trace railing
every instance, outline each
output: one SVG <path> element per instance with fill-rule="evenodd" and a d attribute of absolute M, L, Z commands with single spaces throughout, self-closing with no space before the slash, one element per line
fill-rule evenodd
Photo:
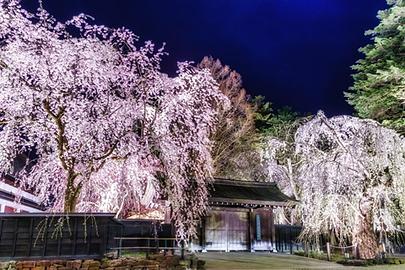
<path fill-rule="evenodd" d="M 152 238 L 148 237 L 115 237 L 114 239 L 119 242 L 118 243 L 116 248 L 110 248 L 113 250 L 117 250 L 119 258 L 122 254 L 122 250 L 126 250 L 145 251 L 147 258 L 151 251 L 159 252 L 160 250 L 166 251 L 170 250 L 174 251 L 179 250 L 182 258 L 184 260 L 185 246 L 182 240 L 178 246 L 178 239 L 174 238 L 161 238 L 156 237 Z M 131 241 L 135 244 L 134 246 L 128 245 L 124 245 L 124 241 Z"/>

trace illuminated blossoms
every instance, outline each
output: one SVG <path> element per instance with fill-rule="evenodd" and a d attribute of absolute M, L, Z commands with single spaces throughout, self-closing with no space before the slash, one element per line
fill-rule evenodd
<path fill-rule="evenodd" d="M 405 223 L 405 142 L 395 131 L 383 127 L 373 120 L 363 120 L 348 116 L 338 116 L 328 119 L 320 111 L 315 118 L 299 128 L 295 136 L 296 153 L 302 159 L 298 170 L 296 182 L 300 189 L 302 220 L 304 227 L 303 234 L 305 238 L 315 237 L 323 234 L 335 236 L 339 244 L 346 244 L 350 242 L 358 247 L 360 258 L 374 258 L 378 250 L 378 238 L 376 232 L 381 232 L 380 237 L 384 237 L 388 234 L 398 229 L 397 225 Z"/>
<path fill-rule="evenodd" d="M 178 75 L 172 79 L 158 70 L 163 48 L 157 50 L 151 42 L 147 42 L 141 47 L 136 46 L 137 37 L 128 29 L 115 29 L 89 24 L 86 15 L 80 15 L 65 23 L 57 22 L 41 7 L 36 14 L 30 14 L 21 8 L 18 1 L 4 0 L 0 2 L 0 172 L 9 172 L 12 160 L 18 153 L 31 153 L 35 159 L 18 175 L 23 186 L 34 189 L 43 202 L 54 211 L 111 211 L 125 214 L 130 210 L 153 206 L 159 195 L 167 197 L 172 207 L 179 236 L 183 238 L 194 233 L 193 225 L 205 209 L 207 194 L 206 184 L 211 178 L 212 165 L 210 153 L 211 142 L 209 136 L 214 128 L 218 109 L 227 105 L 228 101 L 218 90 L 215 82 L 208 71 L 194 68 L 189 63 L 180 63 Z"/>

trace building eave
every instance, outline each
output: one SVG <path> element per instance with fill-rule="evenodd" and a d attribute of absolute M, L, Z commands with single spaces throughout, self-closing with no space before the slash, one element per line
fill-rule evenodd
<path fill-rule="evenodd" d="M 251 200 L 239 199 L 227 198 L 213 197 L 209 198 L 209 204 L 215 206 L 237 206 L 252 207 L 256 208 L 257 207 L 291 207 L 297 204 L 297 202 L 295 201 L 273 201 Z"/>

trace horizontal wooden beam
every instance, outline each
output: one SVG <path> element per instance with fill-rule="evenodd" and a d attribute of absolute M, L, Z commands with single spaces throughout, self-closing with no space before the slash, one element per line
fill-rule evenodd
<path fill-rule="evenodd" d="M 229 206 L 235 205 L 240 206 L 238 205 L 249 206 L 276 206 L 291 207 L 299 203 L 298 202 L 292 201 L 281 202 L 279 201 L 269 201 L 249 200 L 242 199 L 226 198 L 222 198 L 212 197 L 210 198 L 209 199 L 209 203 L 213 205 L 217 205 L 223 203 L 222 205 Z"/>

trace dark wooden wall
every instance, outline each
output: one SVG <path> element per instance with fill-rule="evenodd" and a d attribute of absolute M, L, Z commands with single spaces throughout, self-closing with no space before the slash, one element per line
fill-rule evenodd
<path fill-rule="evenodd" d="M 116 245 L 114 237 L 121 235 L 122 225 L 113 219 L 113 215 L 99 214 L 76 214 L 69 216 L 58 214 L 49 214 L 46 216 L 42 214 L 0 214 L 0 260 L 12 259 L 62 257 L 70 258 L 87 257 L 100 257 L 110 248 Z"/>
<path fill-rule="evenodd" d="M 139 220 L 129 219 L 127 220 L 120 220 L 120 223 L 123 225 L 122 234 L 121 246 L 125 248 L 136 247 L 145 247 L 145 249 L 139 248 L 135 249 L 138 251 L 149 251 L 146 247 L 156 246 L 157 245 L 167 247 L 172 247 L 175 245 L 175 241 L 167 240 L 175 237 L 175 232 L 173 227 L 171 224 L 163 223 L 157 220 Z M 157 240 L 162 237 L 165 240 Z M 124 239 L 129 238 L 131 239 Z"/>
<path fill-rule="evenodd" d="M 302 228 L 301 226 L 281 225 L 277 224 L 276 226 L 275 224 L 275 241 L 276 247 L 278 252 L 287 252 L 292 253 L 297 250 L 303 250 L 303 248 L 302 244 L 297 241 L 297 239 L 301 232 Z"/>

